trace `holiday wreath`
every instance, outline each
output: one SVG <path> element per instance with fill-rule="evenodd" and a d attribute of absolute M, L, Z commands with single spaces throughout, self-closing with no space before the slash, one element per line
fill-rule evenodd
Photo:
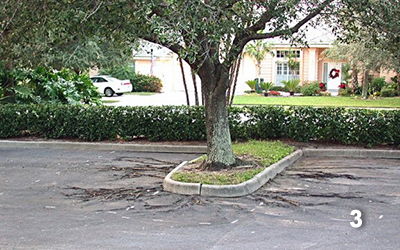
<path fill-rule="evenodd" d="M 339 74 L 340 70 L 339 69 L 335 69 L 335 68 L 331 70 L 329 74 L 329 77 L 333 79 L 337 78 L 338 76 L 339 78 Z"/>

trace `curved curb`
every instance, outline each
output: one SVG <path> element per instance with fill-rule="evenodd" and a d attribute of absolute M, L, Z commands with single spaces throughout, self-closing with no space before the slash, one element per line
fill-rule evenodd
<path fill-rule="evenodd" d="M 211 185 L 196 183 L 186 183 L 175 181 L 170 178 L 172 174 L 179 170 L 188 163 L 184 162 L 176 168 L 169 174 L 165 178 L 163 182 L 164 190 L 179 194 L 192 195 L 197 195 L 221 197 L 235 197 L 242 196 L 253 193 L 286 168 L 294 163 L 303 157 L 342 157 L 365 158 L 377 158 L 400 159 L 400 150 L 381 150 L 349 149 L 345 148 L 341 149 L 313 149 L 307 148 L 302 150 L 298 150 L 274 164 L 268 167 L 263 171 L 248 181 L 235 185 Z"/>
<path fill-rule="evenodd" d="M 303 154 L 301 150 L 298 150 L 293 153 L 268 167 L 260 173 L 251 179 L 245 182 L 235 185 L 211 185 L 196 183 L 186 183 L 175 181 L 171 179 L 172 174 L 178 171 L 188 163 L 184 162 L 177 167 L 165 177 L 163 184 L 164 190 L 179 194 L 194 195 L 212 196 L 221 197 L 234 197 L 243 196 L 252 193 L 258 189 L 271 179 L 275 177 L 279 173 L 299 159 L 300 159 Z"/>
<path fill-rule="evenodd" d="M 187 165 L 188 161 L 183 161 L 179 166 L 174 169 L 164 178 L 163 182 L 163 186 L 164 190 L 174 193 L 189 195 L 199 194 L 201 189 L 201 184 L 199 183 L 187 183 L 175 181 L 171 179 L 171 176 L 182 168 Z"/>
<path fill-rule="evenodd" d="M 0 147 L 33 148 L 45 148 L 58 149 L 81 150 L 105 150 L 118 151 L 141 152 L 147 152 L 170 153 L 178 153 L 199 154 L 203 154 L 207 152 L 206 146 L 180 146 L 174 145 L 138 144 L 129 144 L 107 143 L 100 143 L 78 142 L 53 142 L 19 141 L 0 140 Z"/>

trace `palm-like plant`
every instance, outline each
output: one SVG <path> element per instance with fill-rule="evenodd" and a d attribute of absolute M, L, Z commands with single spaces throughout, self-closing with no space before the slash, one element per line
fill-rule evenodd
<path fill-rule="evenodd" d="M 257 81 L 255 80 L 249 80 L 245 82 L 251 89 L 253 92 L 255 89 Z"/>
<path fill-rule="evenodd" d="M 264 59 L 268 53 L 274 55 L 272 51 L 271 50 L 273 44 L 271 43 L 266 43 L 261 40 L 256 40 L 246 45 L 244 54 L 247 54 L 251 56 L 256 60 L 257 72 L 257 77 L 259 80 L 261 73 L 261 63 Z"/>
<path fill-rule="evenodd" d="M 294 80 L 282 81 L 282 82 L 287 89 L 289 90 L 290 94 L 290 95 L 294 95 L 295 89 L 299 86 L 300 82 L 300 80 L 298 79 L 292 79 Z"/>
<path fill-rule="evenodd" d="M 260 84 L 261 88 L 265 91 L 267 92 L 275 85 L 271 82 L 263 82 L 261 83 Z"/>

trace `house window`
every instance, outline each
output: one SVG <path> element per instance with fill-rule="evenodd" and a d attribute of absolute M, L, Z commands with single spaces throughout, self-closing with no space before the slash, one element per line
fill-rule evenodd
<path fill-rule="evenodd" d="M 284 84 L 281 82 L 291 80 L 300 79 L 300 73 L 299 69 L 290 69 L 288 63 L 284 62 L 278 62 L 276 66 L 276 85 L 281 86 Z"/>
<path fill-rule="evenodd" d="M 300 50 L 277 50 L 276 57 L 279 58 L 286 58 L 290 56 L 288 55 L 292 55 L 293 58 L 300 58 Z"/>
<path fill-rule="evenodd" d="M 282 63 L 278 63 L 277 66 L 277 75 L 282 75 L 283 74 L 282 67 Z"/>

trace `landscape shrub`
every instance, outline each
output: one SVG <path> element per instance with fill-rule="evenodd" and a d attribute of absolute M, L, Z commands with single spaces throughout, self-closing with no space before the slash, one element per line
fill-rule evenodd
<path fill-rule="evenodd" d="M 280 96 L 281 95 L 280 92 L 276 91 L 270 91 L 268 94 L 271 96 Z"/>
<path fill-rule="evenodd" d="M 100 75 L 109 75 L 118 79 L 122 80 L 129 79 L 132 85 L 132 92 L 161 92 L 162 86 L 161 79 L 155 76 L 151 76 L 135 73 L 135 70 L 131 66 L 127 65 L 121 65 L 106 69 L 101 69 L 99 72 Z"/>
<path fill-rule="evenodd" d="M 285 87 L 283 86 L 272 86 L 270 89 L 270 91 L 278 91 L 285 92 Z"/>
<path fill-rule="evenodd" d="M 384 77 L 379 77 L 377 78 L 373 78 L 372 82 L 370 84 L 369 88 L 369 92 L 373 94 L 376 92 L 380 92 L 382 88 L 386 85 L 387 85 L 387 82 L 386 82 Z"/>
<path fill-rule="evenodd" d="M 0 101 L 5 100 L 8 102 L 13 102 L 23 104 L 43 104 L 47 103 L 76 104 L 93 104 L 97 105 L 101 104 L 101 97 L 96 87 L 95 88 L 87 75 L 78 75 L 72 71 L 64 69 L 59 71 L 44 67 L 38 67 L 35 69 L 31 69 L 19 68 L 7 73 L 9 75 L 0 74 L 0 81 L 6 81 L 6 78 L 14 80 L 15 86 L 4 88 L 4 92 L 6 90 L 14 94 L 10 97 L 6 98 L 0 95 Z"/>
<path fill-rule="evenodd" d="M 313 96 L 318 95 L 318 91 L 320 90 L 319 82 L 315 82 L 311 83 L 308 83 L 302 86 L 301 91 L 302 95 L 307 96 Z"/>
<path fill-rule="evenodd" d="M 397 84 L 398 82 L 397 75 L 393 77 L 391 77 L 391 80 L 392 82 Z"/>
<path fill-rule="evenodd" d="M 293 93 L 294 93 L 299 86 L 300 82 L 300 80 L 298 79 L 292 79 L 294 80 L 282 81 L 283 85 L 284 84 L 286 90 L 287 88 L 288 92 Z"/>
<path fill-rule="evenodd" d="M 380 94 L 380 96 L 385 97 L 393 97 L 397 95 L 397 84 L 393 83 L 392 84 L 388 84 L 382 87 Z"/>
<path fill-rule="evenodd" d="M 351 96 L 352 94 L 352 90 L 351 88 L 348 88 L 344 89 L 339 89 L 338 94 L 340 96 Z"/>
<path fill-rule="evenodd" d="M 240 133 L 236 132 L 233 138 L 238 139 L 248 138 L 258 139 L 275 138 L 279 138 L 284 137 L 286 121 L 286 117 L 290 115 L 285 108 L 281 107 L 263 106 L 251 106 L 242 108 L 241 109 L 244 118 L 240 122 L 236 121 L 236 124 L 241 123 L 243 127 L 240 128 Z M 236 131 L 236 126 L 233 126 L 233 131 Z"/>
<path fill-rule="evenodd" d="M 130 79 L 133 86 L 133 91 L 136 92 L 161 92 L 162 86 L 163 86 L 160 78 L 159 78 L 155 76 L 151 76 L 139 74 L 135 74 L 132 79 Z"/>
<path fill-rule="evenodd" d="M 78 138 L 90 141 L 96 141 L 119 138 L 127 139 L 144 138 L 154 141 L 164 140 L 177 141 L 206 140 L 204 107 L 200 106 L 192 107 L 182 106 L 142 107 L 120 107 L 52 104 L 40 105 L 23 105 L 7 104 L 0 106 L 0 138 L 6 138 L 32 135 L 50 138 Z M 378 110 L 333 108 L 295 107 L 256 106 L 246 107 L 233 107 L 229 109 L 229 118 L 232 140 L 249 139 L 269 139 L 288 138 L 298 141 L 323 141 L 347 144 L 362 144 L 366 145 L 383 144 L 400 144 L 400 110 Z"/>
<path fill-rule="evenodd" d="M 256 87 L 256 85 L 258 81 L 259 80 L 247 80 L 245 83 L 249 86 L 252 91 L 254 91 Z"/>
<path fill-rule="evenodd" d="M 380 93 L 380 96 L 383 97 L 392 97 L 396 96 L 396 90 L 389 88 L 383 87 Z"/>
<path fill-rule="evenodd" d="M 284 86 L 272 86 L 270 89 L 270 91 L 276 91 L 285 92 L 289 92 L 289 89 Z M 302 88 L 301 86 L 297 86 L 295 89 L 295 93 L 300 93 Z"/>
<path fill-rule="evenodd" d="M 265 92 L 267 92 L 275 85 L 271 82 L 262 82 L 261 81 L 260 86 Z"/>

